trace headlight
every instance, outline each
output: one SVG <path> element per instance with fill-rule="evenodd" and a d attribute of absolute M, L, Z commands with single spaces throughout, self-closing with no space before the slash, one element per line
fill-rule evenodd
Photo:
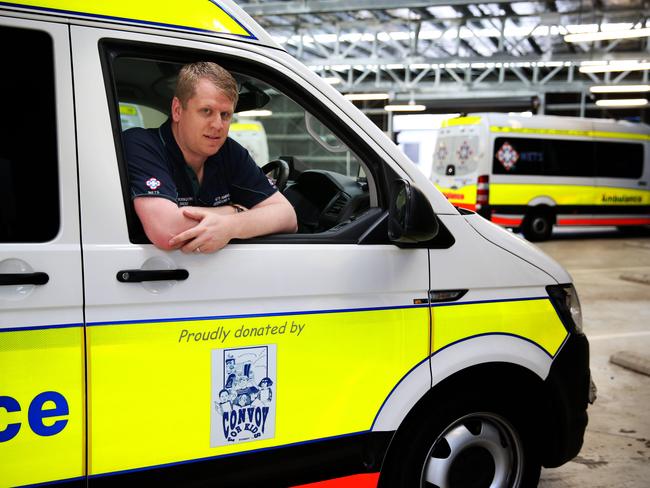
<path fill-rule="evenodd" d="M 577 292 L 572 284 L 566 284 L 562 285 L 554 285 L 546 287 L 547 291 L 556 310 L 562 321 L 569 332 L 574 332 L 578 334 L 583 334 L 581 306 L 579 300 Z"/>

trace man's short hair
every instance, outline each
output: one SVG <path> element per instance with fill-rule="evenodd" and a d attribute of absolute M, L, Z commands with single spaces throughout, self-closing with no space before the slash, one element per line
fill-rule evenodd
<path fill-rule="evenodd" d="M 238 89 L 236 81 L 229 72 L 217 64 L 212 62 L 197 62 L 183 66 L 180 71 L 177 80 L 174 96 L 179 99 L 183 107 L 186 107 L 188 101 L 195 93 L 195 88 L 199 81 L 204 78 L 213 83 L 213 85 L 224 93 L 226 97 L 232 101 L 235 107 L 238 100 Z"/>

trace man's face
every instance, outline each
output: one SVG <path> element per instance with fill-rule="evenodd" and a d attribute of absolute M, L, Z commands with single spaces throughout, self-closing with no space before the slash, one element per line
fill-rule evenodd
<path fill-rule="evenodd" d="M 175 134 L 178 143 L 188 163 L 197 162 L 203 162 L 208 157 L 216 154 L 223 145 L 227 137 L 234 109 L 234 104 L 223 92 L 206 79 L 200 79 L 196 86 L 194 95 L 187 102 L 186 107 L 182 106 L 180 100 L 175 97 L 172 102 L 172 117 L 177 127 Z"/>

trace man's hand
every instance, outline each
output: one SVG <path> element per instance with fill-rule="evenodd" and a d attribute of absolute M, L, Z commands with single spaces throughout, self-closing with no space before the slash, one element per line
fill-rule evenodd
<path fill-rule="evenodd" d="M 230 207 L 203 208 L 199 207 L 189 207 L 183 209 L 183 216 L 196 222 L 195 226 L 173 237 L 169 242 L 169 246 L 173 248 L 180 248 L 182 252 L 187 253 L 199 252 L 204 253 L 212 253 L 224 247 L 234 236 L 233 232 L 234 228 L 233 222 L 234 210 Z M 228 212 L 226 216 L 224 210 Z"/>

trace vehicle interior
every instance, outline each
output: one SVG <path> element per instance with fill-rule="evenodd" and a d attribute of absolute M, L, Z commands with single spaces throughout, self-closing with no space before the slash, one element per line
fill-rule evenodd
<path fill-rule="evenodd" d="M 247 149 L 256 162 L 295 208 L 299 224 L 298 235 L 340 235 L 341 239 L 358 241 L 359 235 L 367 231 L 383 212 L 379 207 L 378 196 L 371 171 L 325 124 L 288 95 L 265 81 L 230 69 L 241 89 L 229 135 Z M 135 127 L 153 128 L 161 125 L 168 117 L 177 73 L 182 63 L 123 56 L 112 60 L 113 80 L 118 102 L 120 132 Z M 355 221 L 367 221 L 366 225 L 356 225 L 348 232 L 345 227 Z M 146 238 L 136 237 L 131 232 L 132 242 L 147 242 Z"/>

